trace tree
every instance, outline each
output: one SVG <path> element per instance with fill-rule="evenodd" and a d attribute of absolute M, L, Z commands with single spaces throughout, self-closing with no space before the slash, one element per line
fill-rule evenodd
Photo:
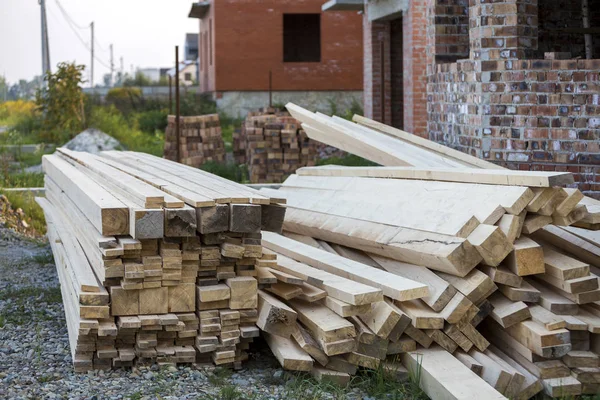
<path fill-rule="evenodd" d="M 60 63 L 55 73 L 48 72 L 45 78 L 48 87 L 39 90 L 36 96 L 36 103 L 44 115 L 43 122 L 46 128 L 55 139 L 66 134 L 71 137 L 83 129 L 85 122 L 84 102 L 85 98 L 81 86 L 83 81 L 82 77 L 82 73 L 85 67 L 82 65 L 76 65 L 73 63 Z"/>

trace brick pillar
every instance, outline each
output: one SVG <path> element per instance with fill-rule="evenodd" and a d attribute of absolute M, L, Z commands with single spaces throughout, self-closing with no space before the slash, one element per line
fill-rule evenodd
<path fill-rule="evenodd" d="M 538 11 L 537 0 L 496 0 L 492 3 L 487 0 L 470 0 L 469 18 L 470 26 L 470 51 L 472 59 L 481 61 L 509 59 L 522 59 L 531 57 L 533 52 L 537 50 L 538 40 Z"/>
<path fill-rule="evenodd" d="M 363 16 L 364 85 L 363 100 L 364 112 L 366 117 L 391 125 L 392 121 L 391 92 L 390 36 L 390 22 L 369 22 L 366 11 Z"/>
<path fill-rule="evenodd" d="M 409 9 L 403 16 L 403 32 L 404 64 L 403 68 L 404 98 L 404 131 L 428 138 L 427 125 L 427 95 L 426 91 L 427 81 L 427 67 L 432 61 L 432 54 L 427 48 L 427 10 L 428 6 L 427 1 L 410 1 Z"/>

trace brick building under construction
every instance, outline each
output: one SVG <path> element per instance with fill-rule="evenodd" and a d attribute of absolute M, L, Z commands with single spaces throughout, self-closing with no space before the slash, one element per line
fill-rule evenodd
<path fill-rule="evenodd" d="M 598 198 L 600 193 L 600 0 L 364 0 L 332 0 L 323 5 L 323 10 L 363 11 L 364 85 L 364 106 L 366 116 L 514 169 L 565 170 L 575 173 L 581 190 Z"/>

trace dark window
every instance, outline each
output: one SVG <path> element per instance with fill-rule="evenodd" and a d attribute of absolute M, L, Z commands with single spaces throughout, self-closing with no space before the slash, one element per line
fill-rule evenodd
<path fill-rule="evenodd" d="M 284 62 L 321 62 L 320 14 L 283 14 L 283 24 Z"/>
<path fill-rule="evenodd" d="M 192 79 L 192 74 L 190 73 L 185 73 L 185 81 L 191 81 Z"/>

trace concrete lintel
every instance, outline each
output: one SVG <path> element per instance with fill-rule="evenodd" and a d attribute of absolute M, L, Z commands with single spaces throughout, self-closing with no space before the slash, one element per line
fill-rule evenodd
<path fill-rule="evenodd" d="M 322 12 L 331 11 L 363 11 L 364 7 L 364 0 L 331 0 L 322 5 Z"/>
<path fill-rule="evenodd" d="M 408 9 L 410 0 L 368 0 L 367 8 L 368 20 L 371 21 L 386 21 L 395 19 L 402 16 Z"/>

